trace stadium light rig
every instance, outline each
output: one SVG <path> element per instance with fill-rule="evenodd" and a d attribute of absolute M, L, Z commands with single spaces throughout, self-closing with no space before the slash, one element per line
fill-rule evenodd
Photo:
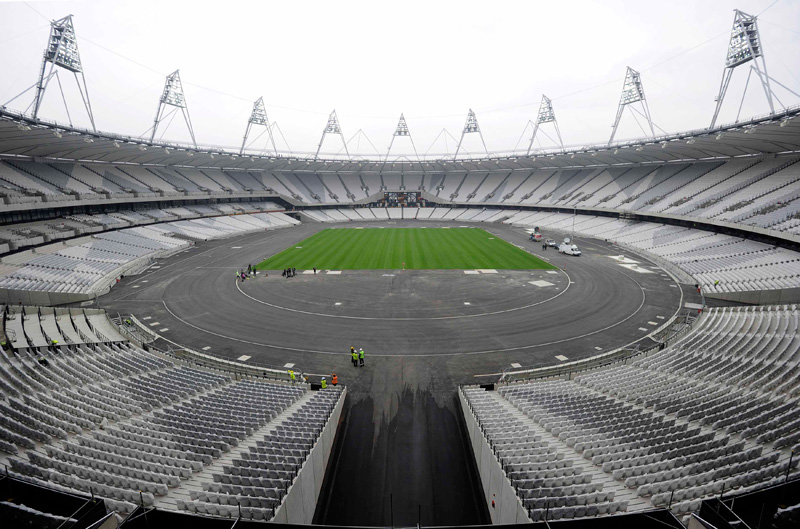
<path fill-rule="evenodd" d="M 612 133 L 607 145 L 610 146 L 615 136 L 625 108 L 627 107 L 633 115 L 634 110 L 633 103 L 640 103 L 641 109 L 635 111 L 646 120 L 650 128 L 651 136 L 655 137 L 653 122 L 649 110 L 641 79 L 640 73 L 628 66 L 619 102 L 615 121 L 612 127 Z M 636 119 L 635 113 L 633 118 Z"/>
<path fill-rule="evenodd" d="M 239 152 L 243 155 L 252 126 L 257 125 L 265 127 L 273 150 L 277 155 L 277 150 L 272 130 L 266 111 L 262 96 L 254 102 L 252 112 L 247 124 L 241 148 Z"/>
<path fill-rule="evenodd" d="M 558 139 L 558 144 L 562 152 L 564 149 L 563 142 L 555 115 L 551 100 L 547 96 L 543 94 L 538 113 L 526 155 L 530 154 L 535 139 L 540 126 L 541 125 L 547 123 L 553 123 Z"/>
<path fill-rule="evenodd" d="M 313 159 L 314 161 L 318 160 L 319 153 L 321 149 L 327 134 L 336 134 L 340 136 L 348 161 L 351 159 L 347 147 L 347 143 L 342 132 L 335 109 L 334 109 L 329 116 L 326 126 L 323 131 L 318 148 Z"/>
<path fill-rule="evenodd" d="M 160 98 L 150 140 L 151 144 L 154 141 L 157 130 L 162 121 L 169 117 L 164 115 L 167 106 L 174 107 L 175 111 L 180 110 L 183 116 L 192 140 L 194 147 L 197 148 L 197 145 L 180 78 L 178 69 L 166 77 L 164 88 Z"/>
<path fill-rule="evenodd" d="M 734 69 L 751 62 L 747 78 L 742 93 L 742 97 L 739 109 L 740 113 L 751 78 L 754 71 L 764 91 L 770 110 L 771 115 L 775 112 L 773 98 L 780 102 L 772 89 L 771 81 L 799 98 L 800 95 L 775 79 L 768 74 L 763 49 L 757 24 L 757 16 L 750 15 L 737 9 L 734 13 L 734 19 L 719 92 L 715 99 L 716 107 L 709 128 L 714 128 L 730 83 Z M 740 120 L 737 112 L 736 121 Z"/>
<path fill-rule="evenodd" d="M 91 124 L 92 130 L 96 132 L 94 117 L 78 48 L 77 39 L 72 20 L 73 15 L 69 15 L 58 20 L 52 22 L 47 46 L 44 51 L 42 63 L 36 87 L 36 93 L 33 103 L 33 117 L 37 118 L 45 94 L 48 86 L 53 77 L 56 77 L 60 87 L 61 83 L 56 66 L 74 74 L 80 94 Z M 61 89 L 62 98 L 66 108 L 67 102 Z M 49 62 L 50 70 L 46 69 Z"/>
<path fill-rule="evenodd" d="M 469 108 L 467 119 L 463 128 L 462 131 L 461 137 L 454 155 L 453 160 L 456 160 L 458 154 L 466 134 L 477 133 L 480 138 L 486 154 L 489 155 L 488 147 L 487 148 L 475 114 L 473 110 Z"/>

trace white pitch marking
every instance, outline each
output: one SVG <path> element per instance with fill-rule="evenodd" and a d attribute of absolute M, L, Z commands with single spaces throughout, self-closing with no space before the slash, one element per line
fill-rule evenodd
<path fill-rule="evenodd" d="M 331 275 L 341 275 L 342 271 L 330 270 L 326 272 L 328 273 L 326 274 Z"/>
<path fill-rule="evenodd" d="M 498 273 L 497 270 L 493 269 L 478 269 L 478 272 L 485 274 L 496 274 Z"/>
<path fill-rule="evenodd" d="M 668 285 L 673 288 L 677 288 L 677 286 L 673 284 L 670 284 L 672 285 Z"/>
<path fill-rule="evenodd" d="M 160 332 L 165 332 L 169 330 L 168 328 L 163 328 L 158 331 Z"/>
<path fill-rule="evenodd" d="M 152 322 L 154 323 L 150 323 L 149 326 L 153 327 L 161 324 L 158 322 Z"/>
<path fill-rule="evenodd" d="M 248 355 L 243 355 L 239 357 L 238 356 L 237 360 L 242 361 L 246 361 L 250 359 L 252 357 Z"/>
<path fill-rule="evenodd" d="M 654 326 L 658 325 L 658 323 L 653 321 L 648 321 L 647 323 L 650 325 Z"/>
<path fill-rule="evenodd" d="M 155 265 L 150 268 L 154 269 L 158 269 L 162 267 L 159 265 Z"/>
<path fill-rule="evenodd" d="M 288 369 L 292 368 L 296 365 L 293 363 L 287 363 L 282 367 L 284 367 Z"/>
<path fill-rule="evenodd" d="M 146 317 L 142 318 L 142 319 L 146 321 L 147 320 L 149 320 L 153 318 L 149 316 Z"/>
<path fill-rule="evenodd" d="M 516 363 L 510 363 L 511 367 L 516 368 L 520 368 L 522 367 L 521 364 L 514 362 Z"/>
<path fill-rule="evenodd" d="M 140 285 L 133 285 L 132 289 L 133 288 L 140 288 Z"/>
<path fill-rule="evenodd" d="M 595 346 L 594 349 L 597 350 L 602 350 L 602 348 L 598 346 Z"/>
<path fill-rule="evenodd" d="M 310 274 L 314 275 L 314 271 L 312 270 L 306 270 L 301 273 L 305 275 Z"/>
<path fill-rule="evenodd" d="M 471 303 L 469 302 L 464 302 L 464 305 L 471 305 Z"/>
<path fill-rule="evenodd" d="M 639 330 L 642 331 L 648 331 L 648 329 L 646 328 L 640 327 Z"/>
<path fill-rule="evenodd" d="M 148 280 L 143 280 L 140 282 L 144 283 L 148 283 L 150 281 Z"/>
<path fill-rule="evenodd" d="M 547 274 L 558 274 L 558 272 L 556 271 L 551 270 L 547 271 Z"/>
<path fill-rule="evenodd" d="M 471 275 L 477 275 L 480 273 L 476 270 L 463 270 L 464 274 Z"/>
<path fill-rule="evenodd" d="M 302 249 L 302 246 L 297 246 L 294 248 L 298 249 Z"/>
<path fill-rule="evenodd" d="M 491 240 L 494 240 L 496 238 L 493 237 L 491 237 L 487 239 Z"/>
<path fill-rule="evenodd" d="M 340 302 L 335 302 L 335 306 L 339 306 L 343 304 Z"/>
<path fill-rule="evenodd" d="M 569 358 L 563 355 L 556 355 L 555 358 L 561 361 L 565 361 Z"/>
<path fill-rule="evenodd" d="M 212 349 L 211 348 L 210 346 L 206 346 L 201 349 L 205 351 Z"/>
<path fill-rule="evenodd" d="M 529 281 L 528 283 L 535 286 L 540 287 L 542 287 L 553 286 L 554 284 L 550 282 L 542 280 L 538 280 L 534 281 Z"/>
<path fill-rule="evenodd" d="M 382 274 L 382 277 L 395 277 L 395 274 Z"/>
<path fill-rule="evenodd" d="M 231 247 L 231 249 L 240 249 L 243 247 L 241 246 L 233 246 L 235 247 Z"/>
<path fill-rule="evenodd" d="M 660 315 L 656 316 L 657 319 L 661 319 L 661 320 L 665 319 L 665 317 Z"/>

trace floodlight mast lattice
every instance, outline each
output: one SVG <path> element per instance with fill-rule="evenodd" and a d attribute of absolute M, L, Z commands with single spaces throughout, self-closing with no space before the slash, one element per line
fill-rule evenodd
<path fill-rule="evenodd" d="M 265 127 L 274 152 L 277 156 L 277 150 L 271 126 L 264 106 L 263 96 L 254 102 L 253 109 L 247 125 L 240 153 L 243 154 L 251 129 L 252 125 L 260 125 Z"/>
<path fill-rule="evenodd" d="M 408 137 L 411 142 L 412 147 L 417 160 L 420 160 L 412 137 L 403 114 L 401 113 L 396 129 L 393 135 L 389 146 L 387 152 L 384 162 L 388 161 L 388 158 L 390 154 L 393 143 L 396 137 Z"/>
<path fill-rule="evenodd" d="M 151 134 L 150 143 L 154 141 L 157 130 L 161 122 L 175 113 L 179 109 L 183 116 L 195 148 L 197 145 L 184 94 L 178 69 L 166 77 L 164 88 L 159 103 Z M 175 107 L 169 115 L 164 116 L 167 106 Z"/>
<path fill-rule="evenodd" d="M 37 118 L 46 91 L 50 81 L 55 76 L 59 86 L 70 123 L 72 125 L 71 119 L 57 70 L 54 69 L 57 66 L 73 73 L 82 99 L 92 126 L 92 130 L 96 131 L 95 123 L 79 52 L 77 40 L 72 20 L 72 14 L 55 21 L 52 21 L 48 43 L 44 53 L 42 64 L 36 88 L 36 93 L 33 105 L 33 117 Z M 48 62 L 50 66 L 49 71 L 45 74 Z"/>
<path fill-rule="evenodd" d="M 455 153 L 453 159 L 456 159 L 466 134 L 474 133 L 478 133 L 487 155 L 488 155 L 488 151 L 474 111 L 469 109 L 468 115 Z"/>
<path fill-rule="evenodd" d="M 612 133 L 608 145 L 612 143 L 617 131 L 623 112 L 626 107 L 630 110 L 638 125 L 639 123 L 634 113 L 635 112 L 639 113 L 647 122 L 651 132 L 651 136 L 655 136 L 653 124 L 641 80 L 640 73 L 627 66 L 626 74 L 616 116 L 615 121 L 612 127 Z M 637 102 L 641 104 L 642 110 L 636 110 L 632 105 Z M 647 133 L 642 129 L 645 135 Z"/>
<path fill-rule="evenodd" d="M 327 134 L 338 134 L 342 141 L 348 160 L 350 160 L 350 157 L 346 142 L 340 126 L 338 120 L 335 109 L 334 109 L 329 116 L 327 124 L 323 131 L 319 145 L 314 158 L 315 162 L 318 159 L 319 153 L 324 142 L 324 140 Z"/>
<path fill-rule="evenodd" d="M 752 73 L 755 72 L 762 86 L 770 108 L 770 112 L 774 113 L 773 97 L 781 104 L 779 99 L 770 86 L 770 80 L 800 98 L 800 95 L 767 74 L 766 64 L 757 23 L 757 16 L 753 16 L 736 9 L 734 13 L 734 20 L 722 77 L 719 94 L 716 98 L 716 107 L 709 129 L 714 127 L 720 112 L 734 69 L 747 63 L 751 63 L 737 115 L 737 122 L 739 117 Z"/>
<path fill-rule="evenodd" d="M 554 112 L 551 101 L 547 96 L 543 95 L 540 105 L 538 114 L 528 149 L 526 155 L 529 155 L 533 146 L 534 141 L 540 125 L 546 123 L 553 123 L 558 139 L 559 146 L 563 152 L 564 149 L 563 142 Z"/>

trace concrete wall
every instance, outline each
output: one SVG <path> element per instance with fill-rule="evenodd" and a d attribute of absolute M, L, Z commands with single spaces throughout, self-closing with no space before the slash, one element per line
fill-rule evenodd
<path fill-rule="evenodd" d="M 334 440 L 346 395 L 348 390 L 345 387 L 326 425 L 304 464 L 272 521 L 277 523 L 308 524 L 312 522 Z"/>
<path fill-rule="evenodd" d="M 800 303 L 800 288 L 790 288 L 786 289 L 749 291 L 741 292 L 720 292 L 706 291 L 704 294 L 706 298 L 710 298 L 751 304 L 766 305 L 770 305 L 793 304 Z"/>
<path fill-rule="evenodd" d="M 482 482 L 485 499 L 493 524 L 512 524 L 531 523 L 527 513 L 495 455 L 491 447 L 482 432 L 479 424 L 471 411 L 463 393 L 460 389 L 458 394 L 476 462 Z M 492 501 L 496 502 L 493 508 Z"/>
<path fill-rule="evenodd" d="M 0 289 L 0 303 L 14 305 L 21 303 L 23 305 L 46 306 L 53 306 L 90 300 L 107 292 L 99 292 L 88 294 L 47 292 Z"/>

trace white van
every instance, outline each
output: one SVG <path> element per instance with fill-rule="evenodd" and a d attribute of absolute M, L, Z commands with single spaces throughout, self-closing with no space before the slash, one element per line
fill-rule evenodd
<path fill-rule="evenodd" d="M 558 250 L 561 253 L 569 255 L 579 256 L 581 255 L 581 251 L 577 245 L 568 243 L 563 243 L 559 245 Z"/>

